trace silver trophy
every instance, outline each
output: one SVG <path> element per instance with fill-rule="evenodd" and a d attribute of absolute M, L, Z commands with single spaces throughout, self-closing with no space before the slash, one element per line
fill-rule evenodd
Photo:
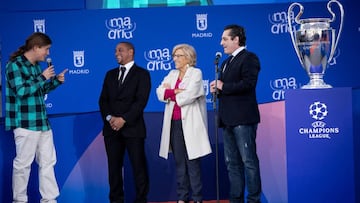
<path fill-rule="evenodd" d="M 333 57 L 342 31 L 344 14 L 342 5 L 336 0 L 330 0 L 327 4 L 327 8 L 333 18 L 317 18 L 299 19 L 302 14 L 304 9 L 302 5 L 298 3 L 293 3 L 289 6 L 287 16 L 289 31 L 294 48 L 301 64 L 306 71 L 310 79 L 309 83 L 300 88 L 305 89 L 332 88 L 332 86 L 324 82 L 323 78 L 325 71 Z M 335 21 L 335 15 L 331 8 L 332 3 L 336 3 L 339 7 L 341 17 L 337 34 L 336 33 L 336 29 L 331 28 L 329 24 Z M 299 6 L 299 13 L 295 17 L 293 10 L 295 6 Z M 291 24 L 293 19 L 295 21 L 296 25 Z"/>

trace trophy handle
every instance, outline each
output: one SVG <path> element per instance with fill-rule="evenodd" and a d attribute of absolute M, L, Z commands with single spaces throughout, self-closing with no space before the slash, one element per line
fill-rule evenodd
<path fill-rule="evenodd" d="M 328 22 L 334 22 L 335 18 L 335 13 L 332 11 L 331 6 L 332 3 L 336 3 L 339 6 L 340 14 L 341 15 L 339 28 L 336 39 L 335 43 L 333 43 L 334 45 L 331 49 L 330 56 L 329 54 L 328 64 L 332 59 L 334 54 L 337 47 L 340 36 L 342 32 L 343 26 L 344 13 L 343 6 L 336 0 L 330 0 L 327 5 L 327 8 L 330 13 L 331 13 L 332 17 L 332 19 Z M 334 41 L 334 38 L 333 39 Z"/>
<path fill-rule="evenodd" d="M 296 16 L 295 18 L 295 22 L 298 24 L 300 24 L 300 20 L 299 19 L 300 17 L 303 13 L 304 8 L 300 3 L 294 2 L 289 6 L 287 15 L 288 27 L 292 42 L 293 45 L 296 52 L 296 54 L 302 66 L 305 67 L 303 63 L 303 61 L 300 56 L 301 56 L 298 48 L 296 44 L 295 37 L 297 36 L 295 36 L 291 21 L 291 15 L 293 11 L 292 11 L 295 6 L 298 6 L 299 8 L 299 12 Z"/>

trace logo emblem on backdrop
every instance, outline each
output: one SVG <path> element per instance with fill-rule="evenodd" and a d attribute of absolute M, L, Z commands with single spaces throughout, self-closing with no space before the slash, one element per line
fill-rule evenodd
<path fill-rule="evenodd" d="M 147 70 L 152 71 L 166 70 L 166 71 L 171 69 L 172 60 L 170 48 L 164 48 L 162 49 L 158 48 L 156 49 L 152 49 L 144 52 L 144 57 L 147 62 Z"/>
<path fill-rule="evenodd" d="M 201 31 L 203 31 L 207 29 L 207 14 L 196 14 L 196 19 L 197 29 Z"/>
<path fill-rule="evenodd" d="M 313 127 L 306 128 L 308 127 L 303 127 L 299 128 L 298 132 L 302 135 L 306 135 L 309 137 L 307 138 L 316 139 L 331 139 L 331 136 L 338 134 L 339 134 L 340 130 L 338 127 L 326 127 L 327 123 L 323 120 L 328 116 L 329 110 L 328 112 L 328 107 L 325 103 L 318 101 L 316 101 L 309 105 L 309 115 L 312 119 L 316 120 L 310 124 Z"/>
<path fill-rule="evenodd" d="M 34 32 L 38 32 L 45 33 L 45 19 L 36 19 L 38 20 L 33 20 L 34 26 Z"/>
<path fill-rule="evenodd" d="M 290 89 L 297 89 L 298 85 L 295 77 L 287 77 L 289 78 L 283 77 L 285 78 L 277 78 L 273 80 L 270 80 L 270 87 L 273 91 L 272 96 L 273 99 L 277 101 L 286 99 L 285 98 L 285 90 Z"/>
<path fill-rule="evenodd" d="M 203 81 L 203 85 L 205 93 L 206 99 L 206 103 L 210 103 L 214 102 L 212 100 L 211 94 L 208 93 L 210 92 L 209 89 L 210 89 L 209 86 L 210 86 L 209 83 L 210 80 L 208 79 L 204 79 Z M 211 95 L 210 96 L 210 97 L 207 96 Z"/>
<path fill-rule="evenodd" d="M 272 24 L 271 29 L 271 33 L 276 34 L 287 33 L 288 31 L 287 15 L 288 14 L 284 11 L 280 12 L 276 12 L 268 15 L 269 22 Z"/>
<path fill-rule="evenodd" d="M 52 108 L 53 106 L 54 105 L 50 102 L 47 102 L 48 98 L 48 94 L 45 94 L 44 97 L 45 107 L 48 108 Z"/>
<path fill-rule="evenodd" d="M 205 94 L 206 95 L 210 94 L 209 93 L 209 79 L 205 80 L 203 80 L 203 83 Z"/>
<path fill-rule="evenodd" d="M 73 51 L 73 64 L 75 68 L 69 68 L 68 74 L 69 73 L 71 75 L 86 75 L 90 74 L 90 69 L 86 68 L 82 68 L 85 66 L 85 51 L 83 50 L 79 51 Z"/>
<path fill-rule="evenodd" d="M 73 51 L 73 63 L 75 67 L 83 67 L 84 65 L 84 51 Z"/>
<path fill-rule="evenodd" d="M 195 32 L 191 34 L 191 37 L 194 38 L 210 38 L 214 35 L 210 32 L 202 32 L 205 31 L 208 29 L 208 20 L 207 18 L 208 14 L 196 14 L 196 25 L 197 31 L 201 31 L 199 32 Z"/>
<path fill-rule="evenodd" d="M 133 38 L 133 32 L 135 31 L 136 27 L 136 23 L 132 21 L 130 17 L 118 17 L 116 18 L 112 18 L 105 21 L 106 28 L 109 30 L 108 34 L 108 38 L 111 39 L 129 39 Z"/>

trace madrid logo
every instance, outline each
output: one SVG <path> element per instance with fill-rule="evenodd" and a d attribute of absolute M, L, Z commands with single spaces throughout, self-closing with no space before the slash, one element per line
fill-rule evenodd
<path fill-rule="evenodd" d="M 40 32 L 45 33 L 45 19 L 35 19 L 33 20 L 34 26 L 34 32 Z"/>
<path fill-rule="evenodd" d="M 191 35 L 192 38 L 210 38 L 214 35 L 210 32 L 205 32 L 208 28 L 208 14 L 206 13 L 204 14 L 196 14 L 196 27 L 199 32 L 193 33 Z"/>
<path fill-rule="evenodd" d="M 48 108 L 52 108 L 53 106 L 54 105 L 50 102 L 47 102 L 48 98 L 48 94 L 45 94 L 44 97 L 45 107 Z"/>
<path fill-rule="evenodd" d="M 81 51 L 73 51 L 73 63 L 74 67 L 77 67 L 74 69 L 69 69 L 69 74 L 82 75 L 88 75 L 90 72 L 90 70 L 86 68 L 83 68 L 85 64 L 85 51 L 83 50 L 79 50 Z"/>
<path fill-rule="evenodd" d="M 118 39 L 132 39 L 133 37 L 133 33 L 136 29 L 136 23 L 132 21 L 133 20 L 129 17 L 114 17 L 116 18 L 112 18 L 105 21 L 105 24 L 108 30 L 108 38 L 111 39 L 115 40 Z"/>

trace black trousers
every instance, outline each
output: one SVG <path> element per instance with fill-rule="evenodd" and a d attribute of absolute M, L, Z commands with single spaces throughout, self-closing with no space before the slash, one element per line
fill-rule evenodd
<path fill-rule="evenodd" d="M 110 202 L 123 203 L 124 201 L 123 178 L 122 169 L 124 160 L 125 150 L 127 150 L 132 167 L 132 171 L 134 176 L 136 195 L 134 202 L 137 203 L 147 203 L 147 196 L 149 189 L 149 179 L 148 174 L 147 163 L 145 153 L 144 144 L 145 138 L 125 138 L 118 134 L 119 135 L 105 136 L 104 139 L 105 145 L 108 161 L 108 168 L 110 191 L 109 196 Z"/>
<path fill-rule="evenodd" d="M 201 163 L 200 158 L 189 160 L 185 143 L 184 138 L 182 126 L 182 120 L 172 120 L 171 126 L 170 139 L 171 146 L 173 153 L 176 165 L 177 194 L 179 200 L 187 201 L 191 199 L 189 196 L 191 193 L 193 201 L 202 201 L 202 191 L 201 168 Z"/>

